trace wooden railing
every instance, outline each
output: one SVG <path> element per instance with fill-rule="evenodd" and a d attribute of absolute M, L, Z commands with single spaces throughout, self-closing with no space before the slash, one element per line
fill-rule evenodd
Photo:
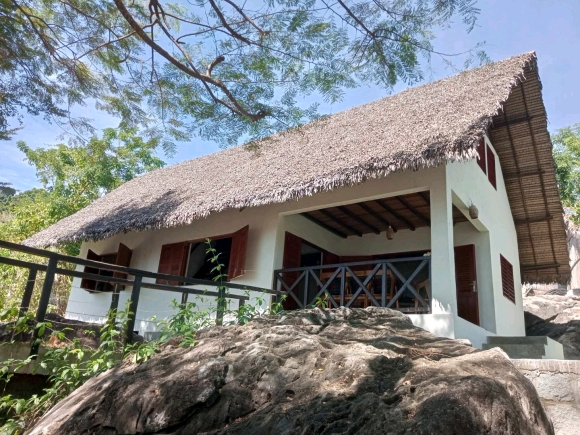
<path fill-rule="evenodd" d="M 391 308 L 408 313 L 431 313 L 431 267 L 430 256 L 345 263 L 274 270 L 274 289 L 286 293 L 287 306 L 296 305 L 296 309 L 323 304 L 329 307 L 377 306 Z"/>
<path fill-rule="evenodd" d="M 38 306 L 35 317 L 37 324 L 44 321 L 56 275 L 84 278 L 114 284 L 114 290 L 111 294 L 110 310 L 118 310 L 119 294 L 123 285 L 131 286 L 131 295 L 128 309 L 127 336 L 128 341 L 132 340 L 141 288 L 146 288 L 161 291 L 177 292 L 182 294 L 182 303 L 187 302 L 187 295 L 201 295 L 217 298 L 216 324 L 222 324 L 227 299 L 238 300 L 240 308 L 250 298 L 245 295 L 237 295 L 229 293 L 225 289 L 237 289 L 247 291 L 254 291 L 281 296 L 283 292 L 227 282 L 222 287 L 212 281 L 151 272 L 143 270 L 100 262 L 57 253 L 0 240 L 0 247 L 15 252 L 21 252 L 48 259 L 48 264 L 43 264 L 19 260 L 0 255 L 0 263 L 28 269 L 28 278 L 20 307 L 20 317 L 29 310 L 38 271 L 45 272 Z M 126 278 L 77 271 L 59 267 L 59 262 L 71 263 L 75 265 L 87 266 L 96 269 L 123 273 Z M 144 277 L 168 281 L 176 281 L 183 284 L 178 286 L 147 282 L 143 282 Z M 37 355 L 39 343 L 38 330 L 35 328 L 31 349 L 31 355 Z M 190 288 L 190 286 L 218 287 L 218 291 L 212 291 Z M 134 279 L 129 279 L 130 274 Z"/>

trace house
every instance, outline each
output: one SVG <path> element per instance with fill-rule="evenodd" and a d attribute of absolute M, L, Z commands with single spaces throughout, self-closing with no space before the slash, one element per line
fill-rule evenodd
<path fill-rule="evenodd" d="M 210 237 L 228 269 L 229 281 L 288 292 L 284 307 L 291 309 L 324 300 L 331 306 L 386 306 L 406 312 L 415 324 L 443 337 L 466 338 L 480 348 L 490 336 L 525 336 L 521 282 L 567 282 L 570 277 L 566 239 L 535 53 L 526 53 L 390 96 L 272 136 L 261 141 L 229 149 L 148 173 L 123 185 L 82 210 L 31 237 L 25 243 L 36 247 L 83 240 L 80 256 L 152 271 L 201 278 L 212 277 L 205 260 L 205 240 Z M 86 320 L 104 315 L 110 303 L 112 287 L 94 281 L 74 279 L 66 316 Z M 146 289 L 141 292 L 137 326 L 142 333 L 155 328 L 150 316 L 162 317 L 171 313 L 170 300 L 181 298 L 178 288 L 173 295 Z M 128 289 L 121 294 L 121 303 L 129 297 Z M 254 299 L 268 295 L 252 294 Z"/>

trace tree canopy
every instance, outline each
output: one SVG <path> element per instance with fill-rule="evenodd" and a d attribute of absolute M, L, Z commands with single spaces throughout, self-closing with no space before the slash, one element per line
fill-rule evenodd
<path fill-rule="evenodd" d="M 580 220 L 580 123 L 559 129 L 551 138 L 554 146 L 553 152 L 556 163 L 556 174 L 561 197 L 563 205 L 572 209 L 576 212 L 575 221 Z"/>
<path fill-rule="evenodd" d="M 11 137 L 13 122 L 27 112 L 64 124 L 76 135 L 93 132 L 90 119 L 70 117 L 70 107 L 95 102 L 98 108 L 118 118 L 123 128 L 137 128 L 148 137 L 163 137 L 165 149 L 171 149 L 172 140 L 183 140 L 195 135 L 227 144 L 259 137 L 297 125 L 320 116 L 317 101 L 335 102 L 341 99 L 344 89 L 372 83 L 390 90 L 398 81 L 413 84 L 423 79 L 422 58 L 429 59 L 434 55 L 450 58 L 432 45 L 435 31 L 459 18 L 468 32 L 474 27 L 478 12 L 474 0 L 278 0 L 245 2 L 234 0 L 197 0 L 171 3 L 160 0 L 131 1 L 119 0 L 0 0 L 0 138 Z M 475 46 L 467 59 L 485 61 L 485 54 Z M 306 108 L 298 101 L 308 96 L 315 101 Z"/>
<path fill-rule="evenodd" d="M 51 147 L 34 149 L 21 142 L 17 145 L 25 154 L 28 162 L 36 168 L 38 179 L 43 187 L 20 192 L 9 192 L 0 203 L 0 239 L 18 243 L 37 232 L 83 208 L 91 202 L 127 181 L 148 171 L 164 166 L 164 162 L 154 155 L 158 144 L 155 140 L 143 140 L 134 130 L 120 131 L 113 129 L 105 129 L 100 137 L 94 136 L 85 144 L 79 146 L 60 144 Z M 19 301 L 27 278 L 27 270 L 0 264 L 0 307 Z M 59 275 L 54 291 L 61 308 L 64 307 L 70 287 L 70 279 Z M 79 244 L 68 244 L 57 248 L 61 252 L 73 255 L 78 255 Z M 10 257 L 17 256 L 18 259 L 37 262 L 46 260 L 25 254 L 11 253 Z M 11 188 L 4 183 L 0 187 Z"/>

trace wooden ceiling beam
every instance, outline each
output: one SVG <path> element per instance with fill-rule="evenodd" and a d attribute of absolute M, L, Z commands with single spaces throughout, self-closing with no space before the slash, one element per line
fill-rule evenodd
<path fill-rule="evenodd" d="M 407 201 L 403 198 L 397 195 L 396 199 L 402 204 L 418 218 L 429 226 L 431 226 L 430 220 L 425 216 L 421 213 Z"/>
<path fill-rule="evenodd" d="M 339 230 L 336 229 L 324 223 L 311 215 L 307 212 L 305 213 L 301 213 L 302 216 L 323 228 L 328 231 L 342 238 L 347 238 L 347 235 Z"/>
<path fill-rule="evenodd" d="M 381 231 L 379 229 L 372 225 L 367 222 L 359 216 L 354 213 L 346 207 L 344 206 L 338 206 L 337 209 L 354 220 L 355 220 L 362 225 L 366 227 L 376 234 L 380 234 Z"/>
<path fill-rule="evenodd" d="M 520 219 L 515 219 L 514 221 L 515 225 L 519 225 L 537 222 L 541 222 L 553 220 L 553 216 L 549 215 L 545 215 L 547 216 L 542 216 L 530 218 Z"/>
<path fill-rule="evenodd" d="M 510 120 L 505 120 L 501 123 L 493 124 L 493 128 L 495 129 L 508 126 L 517 124 L 527 122 L 533 118 L 532 116 L 526 115 L 526 116 Z"/>
<path fill-rule="evenodd" d="M 367 212 L 369 214 L 379 221 L 384 225 L 388 227 L 389 225 L 396 232 L 398 231 L 397 228 L 379 214 L 373 210 L 365 203 L 359 203 L 355 204 L 357 205 Z"/>
<path fill-rule="evenodd" d="M 425 191 L 421 191 L 423 192 L 417 192 L 417 193 L 430 207 L 430 198 Z"/>
<path fill-rule="evenodd" d="M 415 226 L 409 221 L 391 208 L 385 201 L 381 199 L 378 199 L 374 201 L 386 211 L 391 214 L 394 218 L 404 222 L 411 231 L 415 231 Z"/>
<path fill-rule="evenodd" d="M 328 218 L 340 226 L 360 237 L 362 237 L 362 233 L 351 226 L 345 223 L 345 222 L 328 211 L 328 209 L 320 209 L 319 211 L 323 214 Z"/>
<path fill-rule="evenodd" d="M 504 180 L 512 180 L 520 178 L 522 178 L 530 176 L 543 175 L 545 172 L 545 170 L 539 170 L 521 171 L 516 173 L 508 174 L 504 174 Z"/>
<path fill-rule="evenodd" d="M 523 270 L 539 270 L 553 268 L 557 268 L 561 266 L 563 266 L 559 263 L 543 263 L 545 264 L 527 265 L 522 265 L 521 268 Z"/>

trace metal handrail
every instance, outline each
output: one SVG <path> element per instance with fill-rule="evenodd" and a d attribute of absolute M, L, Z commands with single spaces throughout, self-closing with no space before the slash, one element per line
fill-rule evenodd
<path fill-rule="evenodd" d="M 41 249 L 26 246 L 6 241 L 0 240 L 0 247 L 12 251 L 21 252 L 49 259 L 48 265 L 14 259 L 0 255 L 0 263 L 22 268 L 29 269 L 29 274 L 21 304 L 19 316 L 23 316 L 28 309 L 31 301 L 37 272 L 46 272 L 35 318 L 38 324 L 44 321 L 55 275 L 60 275 L 84 278 L 116 285 L 112 294 L 111 309 L 117 310 L 122 285 L 131 286 L 131 293 L 127 326 L 127 340 L 131 341 L 135 324 L 135 317 L 141 288 L 147 288 L 156 290 L 182 293 L 182 304 L 186 299 L 186 295 L 190 294 L 210 296 L 218 298 L 218 308 L 216 314 L 216 321 L 218 325 L 222 323 L 225 306 L 222 300 L 229 299 L 239 300 L 240 308 L 250 298 L 245 295 L 239 295 L 226 293 L 225 289 L 234 289 L 248 291 L 255 291 L 269 294 L 280 295 L 285 293 L 271 289 L 265 289 L 253 286 L 231 283 L 223 284 L 219 282 L 159 273 L 85 259 Z M 103 275 L 57 267 L 59 261 L 80 265 L 88 266 L 97 269 L 123 273 L 127 276 L 132 274 L 133 280 L 119 277 Z M 30 356 L 36 356 L 39 348 L 38 329 L 34 330 Z M 170 281 L 177 281 L 186 285 L 174 285 L 143 282 L 144 277 Z M 189 286 L 199 286 L 218 287 L 218 291 L 200 290 Z"/>
<path fill-rule="evenodd" d="M 421 261 L 431 257 L 428 255 L 423 255 L 425 256 L 416 257 L 400 258 L 390 259 L 372 260 L 356 262 L 341 263 L 329 264 L 327 265 L 309 266 L 295 268 L 279 269 L 275 270 L 275 272 L 294 272 L 308 270 L 314 270 L 332 268 L 336 268 L 346 266 L 350 267 L 364 265 L 373 265 L 385 263 L 409 262 L 412 261 Z"/>
<path fill-rule="evenodd" d="M 420 305 L 413 310 L 407 309 L 399 309 L 405 312 L 430 312 L 432 297 L 429 297 L 429 302 L 425 301 L 414 286 L 413 281 L 421 270 L 426 267 L 429 275 L 429 283 L 431 279 L 431 255 L 426 255 L 418 257 L 413 257 L 373 260 L 291 268 L 274 270 L 274 287 L 285 289 L 286 296 L 292 299 L 302 308 L 308 305 L 309 278 L 313 278 L 316 283 L 317 293 L 310 303 L 311 305 L 319 296 L 326 295 L 331 305 L 338 308 L 338 304 L 329 291 L 329 287 L 336 279 L 340 278 L 340 306 L 350 307 L 360 295 L 365 294 L 374 305 L 391 308 L 407 289 L 411 292 Z M 403 283 L 387 304 L 386 300 L 387 270 L 391 271 L 393 276 Z M 381 303 L 377 301 L 375 297 L 367 288 L 368 283 L 378 274 L 381 270 Z M 394 265 L 405 262 L 419 262 L 413 273 L 407 278 Z M 348 302 L 345 304 L 345 291 L 348 273 L 354 281 L 357 289 Z M 369 268 L 370 274 L 364 278 L 359 278 L 352 269 L 360 266 L 373 266 Z M 319 271 L 332 268 L 334 271 L 324 284 L 314 271 Z M 289 283 L 284 280 L 283 274 L 291 273 L 300 274 L 293 278 L 293 282 Z M 295 290 L 303 290 L 303 297 L 297 296 Z M 305 282 L 303 286 L 299 285 L 301 281 Z"/>

